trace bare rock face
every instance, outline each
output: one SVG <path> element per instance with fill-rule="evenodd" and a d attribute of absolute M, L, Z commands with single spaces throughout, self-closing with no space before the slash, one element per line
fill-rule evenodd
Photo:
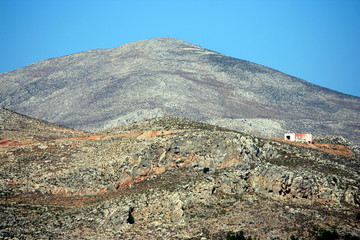
<path fill-rule="evenodd" d="M 62 57 L 45 60 L 11 72 L 0 74 L 0 106 L 37 118 L 77 129 L 89 131 L 97 131 L 156 117 L 171 116 L 188 118 L 254 134 L 258 136 L 272 136 L 281 135 L 286 131 L 310 132 L 317 135 L 341 135 L 359 144 L 359 137 L 356 131 L 360 126 L 360 99 L 324 88 L 260 65 L 246 61 L 225 56 L 216 52 L 174 38 L 158 38 L 131 43 L 112 49 L 97 49 Z"/>
<path fill-rule="evenodd" d="M 323 229 L 330 231 L 335 226 L 338 235 L 343 238 L 360 236 L 359 219 L 360 195 L 359 154 L 348 156 L 332 154 L 312 148 L 256 137 L 216 126 L 182 119 L 166 117 L 154 119 L 93 134 L 79 134 L 58 139 L 43 140 L 6 149 L 1 151 L 0 182 L 0 237 L 7 239 L 20 238 L 31 239 L 183 239 L 222 239 L 230 232 L 241 232 L 256 239 L 288 239 L 295 237 L 302 239 L 316 239 Z"/>

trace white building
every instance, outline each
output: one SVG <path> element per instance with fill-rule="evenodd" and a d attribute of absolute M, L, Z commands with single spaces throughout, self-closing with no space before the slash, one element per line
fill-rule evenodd
<path fill-rule="evenodd" d="M 293 133 L 285 133 L 284 138 L 284 140 L 300 142 L 304 142 L 311 143 L 313 141 L 312 138 L 312 134 Z"/>

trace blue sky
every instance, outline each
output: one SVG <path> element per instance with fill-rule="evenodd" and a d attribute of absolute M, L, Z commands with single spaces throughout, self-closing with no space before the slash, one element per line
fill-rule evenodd
<path fill-rule="evenodd" d="M 290 0 L 146 0 L 0 0 L 0 73 L 10 71 L 47 58 L 57 57 L 95 48 L 111 48 L 130 42 L 152 38 L 169 36 L 190 42 L 227 55 L 261 64 L 325 87 L 360 97 L 360 0 L 304 0 L 300 1 Z"/>

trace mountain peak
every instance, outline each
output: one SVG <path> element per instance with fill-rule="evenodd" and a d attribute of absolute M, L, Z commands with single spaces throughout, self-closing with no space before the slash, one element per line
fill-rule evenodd
<path fill-rule="evenodd" d="M 144 40 L 137 41 L 122 45 L 114 49 L 121 50 L 135 51 L 133 50 L 143 51 L 154 54 L 159 51 L 163 52 L 166 51 L 179 51 L 193 49 L 204 49 L 203 47 L 181 40 L 175 38 L 169 37 L 163 37 L 159 38 L 155 38 Z"/>
<path fill-rule="evenodd" d="M 158 38 L 154 38 L 142 40 L 136 41 L 131 43 L 146 43 L 150 44 L 159 43 L 170 43 L 182 45 L 180 44 L 190 45 L 194 45 L 190 43 L 176 38 L 170 37 L 160 37 Z"/>

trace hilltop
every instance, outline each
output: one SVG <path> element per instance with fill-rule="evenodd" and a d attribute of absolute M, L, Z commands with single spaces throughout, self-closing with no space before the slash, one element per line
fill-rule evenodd
<path fill-rule="evenodd" d="M 76 136 L 80 134 L 85 134 L 84 132 L 78 131 L 62 126 L 61 126 L 44 121 L 36 119 L 31 118 L 21 114 L 16 113 L 12 111 L 6 109 L 0 108 L 0 150 L 6 149 L 25 144 L 30 144 L 35 142 Z"/>

